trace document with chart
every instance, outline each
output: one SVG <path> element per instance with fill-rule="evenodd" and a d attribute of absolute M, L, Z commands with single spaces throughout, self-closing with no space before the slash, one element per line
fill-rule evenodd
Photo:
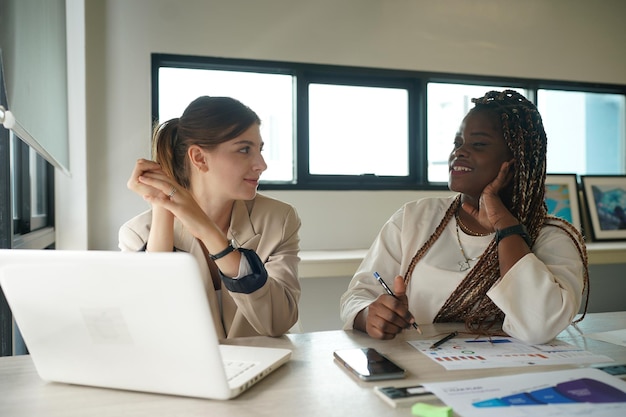
<path fill-rule="evenodd" d="M 433 393 L 447 405 L 453 408 L 455 413 L 464 417 L 532 417 L 536 416 L 547 417 L 569 417 L 574 416 L 597 417 L 626 416 L 626 382 L 597 369 L 582 368 L 561 371 L 529 373 L 515 375 L 423 384 L 426 389 Z"/>
<path fill-rule="evenodd" d="M 436 340 L 416 340 L 407 342 L 432 360 L 450 370 L 508 367 L 547 365 L 576 364 L 585 364 L 605 362 L 614 362 L 610 357 L 593 353 L 559 340 L 554 340 L 547 344 L 529 345 L 510 337 L 457 337 L 434 349 L 430 348 Z"/>

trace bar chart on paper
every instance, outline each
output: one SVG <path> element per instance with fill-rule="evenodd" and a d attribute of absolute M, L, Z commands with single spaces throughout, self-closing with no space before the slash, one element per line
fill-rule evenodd
<path fill-rule="evenodd" d="M 559 371 L 544 372 L 436 383 L 424 383 L 425 388 L 432 392 L 457 413 L 465 417 L 528 417 L 532 416 L 553 417 L 578 416 L 595 417 L 613 417 L 626 415 L 626 382 L 612 376 L 599 370 L 590 368 L 581 368 Z"/>
<path fill-rule="evenodd" d="M 420 352 L 449 370 L 506 367 L 567 364 L 586 364 L 612 361 L 609 357 L 596 354 L 558 340 L 547 344 L 535 345 L 529 345 L 510 337 L 500 337 L 496 338 L 456 338 L 435 349 L 429 349 L 433 342 L 425 339 L 407 342 Z"/>

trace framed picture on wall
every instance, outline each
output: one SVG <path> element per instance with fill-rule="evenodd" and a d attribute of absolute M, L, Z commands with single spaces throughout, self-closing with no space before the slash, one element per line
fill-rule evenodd
<path fill-rule="evenodd" d="M 594 240 L 626 240 L 626 176 L 617 176 L 583 175 L 581 178 L 583 188 L 583 192 L 589 217 Z"/>
<path fill-rule="evenodd" d="M 581 224 L 580 207 L 578 197 L 578 187 L 576 174 L 548 174 L 546 178 L 546 186 L 545 199 L 548 210 L 548 214 L 561 218 L 569 222 L 581 232 Z"/>

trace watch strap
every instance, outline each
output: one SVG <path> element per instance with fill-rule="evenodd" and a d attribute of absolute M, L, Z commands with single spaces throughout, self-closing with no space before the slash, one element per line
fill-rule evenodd
<path fill-rule="evenodd" d="M 232 241 L 230 241 L 227 247 L 223 250 L 216 254 L 209 254 L 210 259 L 214 261 L 219 259 L 229 254 L 235 250 L 236 250 L 235 246 L 234 246 Z"/>
<path fill-rule="evenodd" d="M 496 245 L 498 245 L 502 239 L 512 235 L 518 235 L 522 237 L 530 249 L 532 246 L 532 241 L 525 226 L 521 223 L 516 225 L 504 228 L 505 229 L 496 230 Z"/>

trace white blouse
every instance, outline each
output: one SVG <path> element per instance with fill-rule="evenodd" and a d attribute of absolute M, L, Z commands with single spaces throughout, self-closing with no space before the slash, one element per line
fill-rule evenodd
<path fill-rule="evenodd" d="M 541 343 L 549 341 L 569 325 L 580 308 L 584 284 L 583 273 L 583 264 L 577 249 L 567 233 L 556 227 L 545 226 L 541 231 L 530 253 L 521 259 L 486 293 L 505 315 L 503 330 L 512 336 L 529 343 Z M 356 315 L 383 293 L 383 289 L 372 275 L 376 270 L 390 285 L 396 275 L 404 275 L 415 253 L 431 235 L 454 200 L 455 196 L 445 198 L 427 198 L 407 203 L 394 214 L 383 227 L 374 241 L 350 283 L 348 289 L 341 297 L 340 313 L 345 329 L 352 328 Z M 418 323 L 432 323 L 443 304 L 470 270 L 462 271 L 458 262 L 465 261 L 457 240 L 455 219 L 451 219 L 439 238 L 416 265 L 407 290 L 410 310 Z M 468 259 L 479 257 L 495 236 L 475 237 L 469 236 L 460 231 L 461 243 Z M 472 268 L 477 261 L 469 261 Z"/>

